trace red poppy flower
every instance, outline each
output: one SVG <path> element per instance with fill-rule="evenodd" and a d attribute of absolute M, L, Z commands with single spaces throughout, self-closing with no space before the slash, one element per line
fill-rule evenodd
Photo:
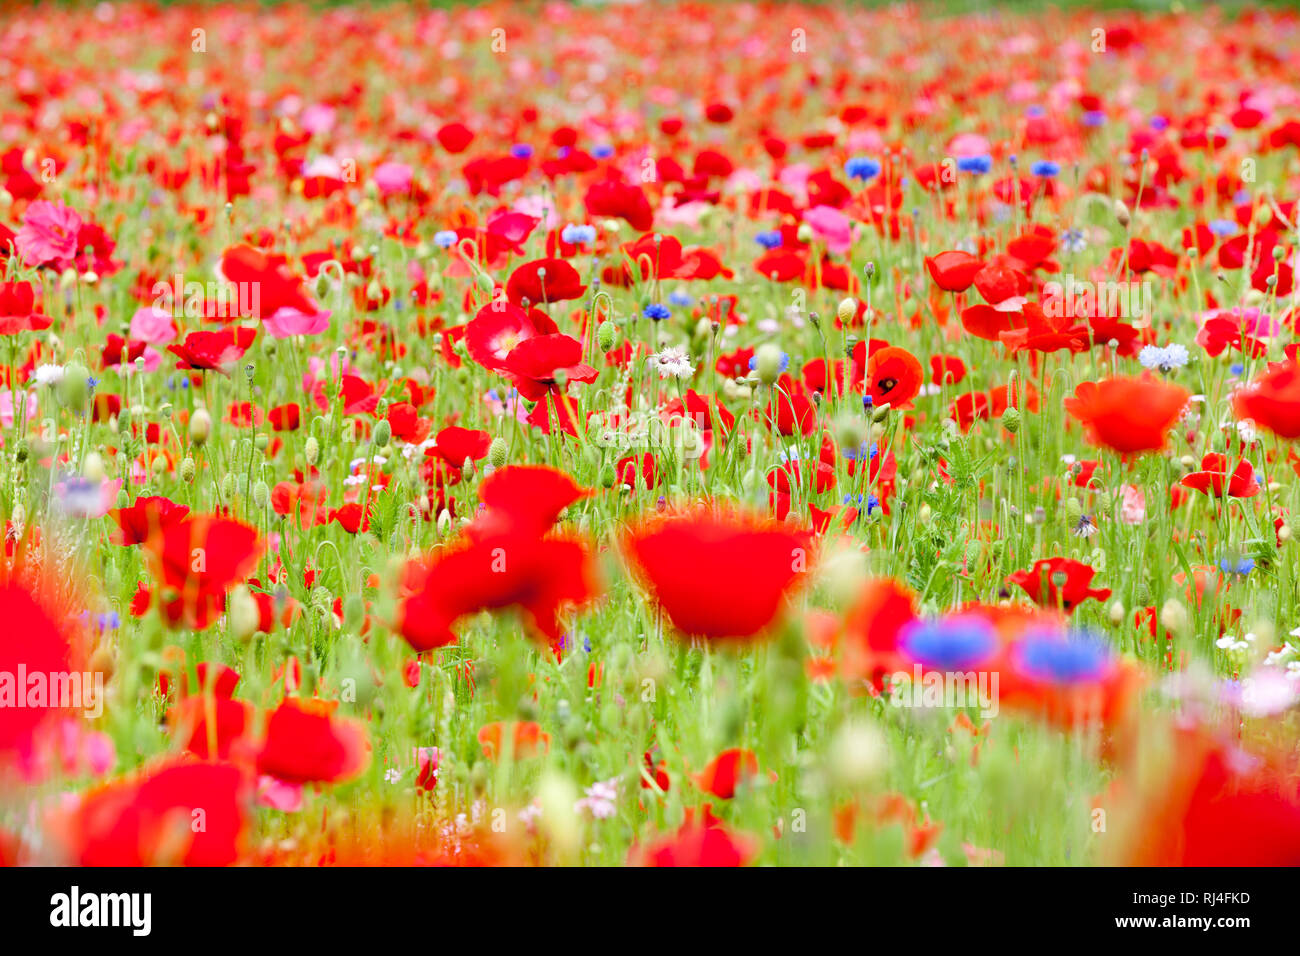
<path fill-rule="evenodd" d="M 1089 585 L 1096 572 L 1088 564 L 1061 557 L 1039 559 L 1030 569 L 1018 571 L 1008 577 L 1007 582 L 1020 586 L 1036 604 L 1048 608 L 1061 608 L 1067 612 L 1072 611 L 1081 602 L 1090 598 L 1103 601 L 1111 596 L 1111 589 L 1092 589 Z"/>
<path fill-rule="evenodd" d="M 1065 411 L 1084 424 L 1089 440 L 1095 445 L 1110 448 L 1126 457 L 1148 451 L 1159 451 L 1165 447 L 1167 434 L 1179 419 L 1191 395 L 1181 387 L 1145 376 L 1141 378 L 1117 378 L 1079 384 L 1072 396 L 1064 400 Z"/>
<path fill-rule="evenodd" d="M 267 414 L 267 418 L 275 431 L 296 431 L 301 425 L 301 408 L 296 402 L 273 407 Z"/>
<path fill-rule="evenodd" d="M 538 335 L 555 334 L 559 330 L 545 313 L 537 309 L 526 310 L 510 303 L 492 303 L 483 307 L 467 325 L 464 338 L 470 357 L 486 369 L 500 371 L 505 369 L 507 356 L 520 343 Z"/>
<path fill-rule="evenodd" d="M 163 496 L 141 496 L 128 508 L 114 508 L 107 513 L 118 525 L 121 532 L 113 535 L 114 543 L 126 546 L 142 543 L 161 530 L 186 518 L 190 510 L 188 506 L 180 505 Z"/>
<path fill-rule="evenodd" d="M 425 453 L 427 457 L 436 457 L 458 472 L 467 460 L 479 461 L 486 457 L 490 448 L 492 439 L 489 433 L 479 430 L 467 429 L 455 426 L 449 426 L 436 433 L 434 447 L 427 449 Z"/>
<path fill-rule="evenodd" d="M 507 296 L 512 303 L 522 306 L 530 304 L 535 306 L 580 298 L 587 292 L 576 269 L 563 259 L 550 258 L 536 260 L 523 264 L 513 271 L 506 285 Z"/>
<path fill-rule="evenodd" d="M 474 138 L 474 133 L 466 126 L 459 122 L 452 122 L 443 125 L 437 131 L 435 135 L 440 145 L 449 153 L 458 154 L 466 150 Z"/>
<path fill-rule="evenodd" d="M 734 832 L 721 821 L 713 817 L 706 807 L 701 821 L 689 815 L 678 830 L 644 847 L 633 849 L 631 862 L 648 867 L 743 867 L 755 858 L 758 852 L 757 842 L 747 835 Z"/>
<path fill-rule="evenodd" d="M 698 774 L 694 776 L 694 781 L 699 788 L 721 799 L 732 799 L 735 795 L 737 788 L 745 781 L 758 775 L 759 771 L 758 759 L 752 751 L 735 748 L 722 751 Z"/>
<path fill-rule="evenodd" d="M 261 557 L 264 547 L 256 529 L 237 521 L 210 515 L 197 515 L 163 526 L 143 544 L 153 576 L 162 588 L 163 610 L 167 621 L 173 625 L 181 624 L 194 629 L 204 629 L 223 612 L 228 590 L 245 579 Z"/>
<path fill-rule="evenodd" d="M 1179 484 L 1196 490 L 1213 497 L 1249 498 L 1258 495 L 1261 489 L 1255 477 L 1253 468 L 1249 461 L 1241 459 L 1229 475 L 1229 458 L 1222 453 L 1208 453 L 1202 458 L 1200 471 L 1191 473 L 1180 479 Z"/>
<path fill-rule="evenodd" d="M 225 279 L 242 288 L 239 298 L 241 305 L 246 298 L 251 302 L 253 314 L 245 317 L 267 318 L 283 308 L 309 315 L 316 315 L 319 311 L 317 305 L 303 289 L 301 279 L 290 274 L 282 264 L 266 254 L 248 246 L 241 245 L 225 250 L 221 262 L 221 272 Z M 242 289 L 251 290 L 246 297 Z"/>
<path fill-rule="evenodd" d="M 180 358 L 175 367 L 182 369 L 213 370 L 227 375 L 229 367 L 241 359 L 256 338 L 257 329 L 239 326 L 215 331 L 200 330 L 188 333 L 183 343 L 168 345 L 168 350 Z"/>
<path fill-rule="evenodd" d="M 15 581 L 0 582 L 0 618 L 5 622 L 0 631 L 0 726 L 0 769 L 13 758 L 23 764 L 36 756 L 37 734 L 51 719 L 70 713 L 56 700 L 34 701 L 29 698 L 29 685 L 19 685 L 18 673 L 54 675 L 81 671 L 77 635 L 69 630 L 57 608 L 49 604 L 40 591 L 33 591 Z"/>
<path fill-rule="evenodd" d="M 523 397 L 534 402 L 552 390 L 563 391 L 564 386 L 571 382 L 584 383 L 594 382 L 599 374 L 595 368 L 582 362 L 583 354 L 582 342 L 563 333 L 533 336 L 519 343 L 506 357 L 505 370 Z"/>
<path fill-rule="evenodd" d="M 972 284 L 976 276 L 984 266 L 983 261 L 977 257 L 962 251 L 955 250 L 942 252 L 932 257 L 925 257 L 925 264 L 932 279 L 944 291 L 958 293 L 966 291 Z"/>
<path fill-rule="evenodd" d="M 921 365 L 914 355 L 901 347 L 889 346 L 873 353 L 868 360 L 865 384 L 866 394 L 876 406 L 888 404 L 893 408 L 909 408 L 913 398 L 917 396 L 924 381 Z"/>
<path fill-rule="evenodd" d="M 60 815 L 56 829 L 73 860 L 81 866 L 151 866 L 155 865 L 228 866 L 239 860 L 249 822 L 246 809 L 250 802 L 250 783 L 245 773 L 232 763 L 183 761 L 167 762 L 135 776 L 87 792 L 72 810 Z M 203 827 L 192 825 L 201 812 Z"/>
<path fill-rule="evenodd" d="M 1235 411 L 1239 418 L 1251 420 L 1282 438 L 1291 439 L 1300 438 L 1300 367 L 1293 358 L 1284 362 L 1271 364 L 1266 371 L 1236 393 L 1234 400 Z"/>
<path fill-rule="evenodd" d="M 287 697 L 268 718 L 266 737 L 257 758 L 258 772 L 292 783 L 321 782 L 334 783 L 357 776 L 364 770 L 369 760 L 368 743 L 363 725 L 334 715 L 338 702 L 315 699 L 301 700 Z"/>
<path fill-rule="evenodd" d="M 13 335 L 26 331 L 41 331 L 50 327 L 52 319 L 40 313 L 36 306 L 34 289 L 30 282 L 20 281 L 0 282 L 0 335 Z"/>
<path fill-rule="evenodd" d="M 756 638 L 771 626 L 780 612 L 785 598 L 804 576 L 810 555 L 811 535 L 741 515 L 695 514 L 654 521 L 625 536 L 625 550 L 642 579 L 677 629 L 684 634 L 715 640 Z"/>
<path fill-rule="evenodd" d="M 625 219 L 634 230 L 647 233 L 653 226 L 654 216 L 652 208 L 644 192 L 639 186 L 627 184 L 612 179 L 593 183 L 588 189 L 584 197 L 585 206 L 590 215 Z"/>

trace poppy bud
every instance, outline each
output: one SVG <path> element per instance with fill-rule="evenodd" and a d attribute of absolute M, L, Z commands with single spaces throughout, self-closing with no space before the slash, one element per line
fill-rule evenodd
<path fill-rule="evenodd" d="M 812 228 L 808 223 L 801 223 L 797 230 L 797 238 L 800 243 L 810 243 L 814 236 Z"/>
<path fill-rule="evenodd" d="M 256 633 L 260 619 L 259 610 L 256 601 L 246 585 L 240 584 L 231 590 L 229 595 L 228 612 L 231 629 L 236 639 L 242 642 L 248 641 Z"/>
<path fill-rule="evenodd" d="M 1121 226 L 1126 229 L 1131 225 L 1131 214 L 1126 204 L 1120 200 L 1116 200 L 1114 204 L 1114 210 L 1116 219 Z"/>
<path fill-rule="evenodd" d="M 194 480 L 196 473 L 196 466 L 193 458 L 188 456 L 182 460 L 180 467 L 180 477 L 184 482 L 189 483 Z"/>
<path fill-rule="evenodd" d="M 392 432 L 391 425 L 387 419 L 379 421 L 374 430 L 372 439 L 374 446 L 381 449 L 387 447 L 390 441 Z"/>
<path fill-rule="evenodd" d="M 608 463 L 601 469 L 600 476 L 600 481 L 603 487 L 608 488 L 612 488 L 616 482 L 617 478 L 614 467 Z"/>
<path fill-rule="evenodd" d="M 268 484 L 263 480 L 258 480 L 254 485 L 252 491 L 253 502 L 258 509 L 265 509 L 269 503 L 270 490 Z"/>
<path fill-rule="evenodd" d="M 1125 607 L 1121 601 L 1116 600 L 1109 605 L 1108 612 L 1108 616 L 1112 625 L 1117 627 L 1121 625 L 1125 616 Z"/>
<path fill-rule="evenodd" d="M 847 297 L 841 300 L 837 308 L 837 317 L 842 324 L 847 324 L 857 315 L 858 304 L 857 300 L 851 297 Z"/>
<path fill-rule="evenodd" d="M 191 443 L 198 447 L 202 447 L 208 440 L 211 434 L 213 425 L 210 414 L 203 408 L 199 408 L 191 416 L 189 426 L 189 435 Z"/>
<path fill-rule="evenodd" d="M 105 476 L 105 471 L 103 461 L 100 455 L 96 452 L 91 452 L 86 455 L 83 463 L 82 472 L 83 476 L 92 481 L 98 482 L 103 480 Z"/>
<path fill-rule="evenodd" d="M 600 324 L 597 328 L 596 336 L 597 344 L 601 351 L 607 352 L 614 348 L 616 340 L 616 331 L 611 322 L 607 321 Z"/>
<path fill-rule="evenodd" d="M 759 378 L 764 384 L 771 385 L 777 381 L 781 371 L 782 352 L 775 344 L 765 343 L 759 347 L 755 354 L 755 369 Z"/>
<path fill-rule="evenodd" d="M 236 488 L 236 481 L 233 473 L 227 473 L 222 480 L 220 488 L 222 498 L 229 499 L 234 496 Z"/>
<path fill-rule="evenodd" d="M 1008 406 L 1001 417 L 1001 423 L 1004 428 L 1013 435 L 1019 432 L 1021 421 L 1021 416 L 1019 410 L 1014 406 Z"/>
<path fill-rule="evenodd" d="M 1179 636 L 1185 632 L 1189 622 L 1187 610 L 1180 602 L 1174 599 L 1168 599 L 1159 611 L 1159 623 L 1170 635 Z"/>
<path fill-rule="evenodd" d="M 450 532 L 452 521 L 450 511 L 445 508 L 440 511 L 437 520 L 437 529 L 440 536 L 445 536 Z"/>
<path fill-rule="evenodd" d="M 890 752 L 887 744 L 878 728 L 865 720 L 857 719 L 847 723 L 838 730 L 831 742 L 828 755 L 830 776 L 839 784 L 855 789 L 868 786 L 879 778 L 888 765 Z"/>
<path fill-rule="evenodd" d="M 305 442 L 304 451 L 304 455 L 308 464 L 313 467 L 318 463 L 320 452 L 320 448 L 318 440 L 313 436 L 309 436 Z"/>
<path fill-rule="evenodd" d="M 1072 497 L 1066 500 L 1066 510 L 1068 519 L 1072 523 L 1078 522 L 1082 516 L 1083 512 L 1082 506 L 1077 498 Z"/>
<path fill-rule="evenodd" d="M 488 452 L 488 459 L 491 466 L 498 469 L 507 463 L 508 447 L 504 439 L 497 437 L 491 442 Z"/>
<path fill-rule="evenodd" d="M 74 362 L 65 365 L 63 375 L 56 386 L 59 399 L 66 406 L 78 408 L 85 402 L 89 392 L 90 371 L 81 363 Z"/>

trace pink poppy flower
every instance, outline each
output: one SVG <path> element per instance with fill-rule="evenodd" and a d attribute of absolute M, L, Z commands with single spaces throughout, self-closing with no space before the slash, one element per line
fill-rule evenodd
<path fill-rule="evenodd" d="M 331 312 L 324 311 L 309 315 L 288 307 L 283 307 L 263 320 L 264 327 L 268 334 L 277 339 L 282 339 L 297 335 L 316 335 L 328 329 Z"/>
<path fill-rule="evenodd" d="M 413 172 L 412 167 L 404 163 L 392 162 L 385 162 L 374 169 L 372 178 L 383 195 L 388 196 L 407 192 L 411 187 L 413 179 Z"/>
<path fill-rule="evenodd" d="M 129 328 L 128 339 L 151 344 L 163 344 L 174 340 L 178 333 L 172 316 L 163 310 L 150 306 L 137 310 L 132 317 Z"/>
<path fill-rule="evenodd" d="M 81 217 L 72 209 L 62 204 L 45 201 L 36 201 L 29 206 L 23 218 L 23 224 L 15 239 L 17 249 L 27 266 L 37 266 L 65 263 L 74 258 L 77 251 L 77 238 L 83 224 Z"/>
<path fill-rule="evenodd" d="M 840 211 L 828 206 L 819 205 L 805 211 L 802 219 L 810 225 L 816 237 L 823 241 L 831 252 L 844 255 L 851 247 L 852 241 L 851 221 Z"/>

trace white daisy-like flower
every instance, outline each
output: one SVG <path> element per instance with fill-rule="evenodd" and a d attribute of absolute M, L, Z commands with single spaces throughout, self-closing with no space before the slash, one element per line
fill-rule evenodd
<path fill-rule="evenodd" d="M 1147 369 L 1158 370 L 1165 373 L 1184 367 L 1188 364 L 1190 357 L 1187 348 L 1179 343 L 1163 347 L 1148 345 L 1139 352 L 1139 362 Z"/>
<path fill-rule="evenodd" d="M 38 366 L 34 372 L 34 377 L 38 385 L 47 385 L 52 386 L 58 384 L 64 376 L 64 368 L 60 365 L 47 363 Z"/>
<path fill-rule="evenodd" d="M 389 768 L 384 775 L 384 779 L 391 784 L 395 784 L 399 782 L 401 778 L 401 772 L 394 768 Z"/>
<path fill-rule="evenodd" d="M 675 378 L 680 379 L 688 379 L 694 375 L 695 369 L 690 360 L 690 356 L 684 348 L 674 346 L 665 348 L 650 356 L 650 363 L 658 370 L 661 379 Z"/>

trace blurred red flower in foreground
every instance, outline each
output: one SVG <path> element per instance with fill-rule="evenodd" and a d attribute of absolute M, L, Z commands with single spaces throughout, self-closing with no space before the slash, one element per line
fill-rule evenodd
<path fill-rule="evenodd" d="M 692 514 L 647 523 L 625 536 L 625 552 L 644 582 L 678 630 L 686 635 L 718 640 L 755 638 L 767 629 L 777 617 L 786 596 L 805 574 L 810 556 L 811 535 L 787 530 L 781 525 L 741 515 Z"/>
<path fill-rule="evenodd" d="M 291 783 L 320 782 L 336 782 L 357 776 L 364 770 L 369 758 L 365 730 L 359 723 L 334 716 L 337 702 L 314 699 L 300 701 L 289 697 L 268 718 L 265 741 L 257 760 L 257 771 Z"/>
<path fill-rule="evenodd" d="M 1300 438 L 1300 367 L 1293 358 L 1284 362 L 1272 364 L 1265 372 L 1235 394 L 1234 405 L 1238 417 L 1251 420 L 1282 438 L 1291 439 Z"/>
<path fill-rule="evenodd" d="M 1073 396 L 1064 399 L 1064 407 L 1069 414 L 1084 424 L 1089 440 L 1096 445 L 1109 448 L 1126 457 L 1148 451 L 1159 451 L 1165 447 L 1167 434 L 1178 420 L 1190 397 L 1186 389 L 1148 377 L 1138 378 L 1118 378 L 1079 384 Z"/>
<path fill-rule="evenodd" d="M 211 515 L 198 515 L 163 527 L 143 545 L 150 568 L 161 590 L 163 612 L 169 624 L 204 629 L 223 612 L 228 590 L 245 579 L 256 565 L 265 548 L 256 529 L 240 522 Z"/>

